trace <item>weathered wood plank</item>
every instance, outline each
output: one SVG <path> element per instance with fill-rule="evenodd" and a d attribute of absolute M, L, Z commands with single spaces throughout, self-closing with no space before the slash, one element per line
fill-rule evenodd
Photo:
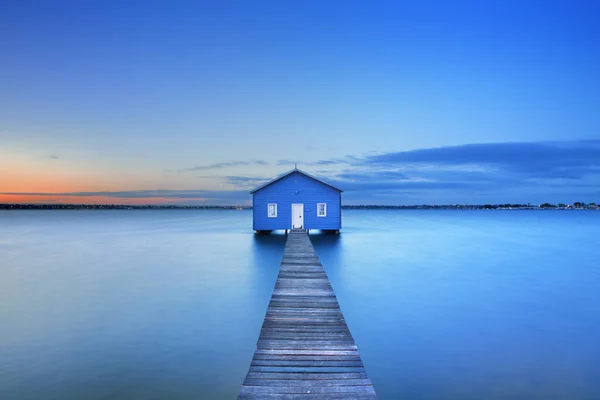
<path fill-rule="evenodd" d="M 254 360 L 264 359 L 262 360 L 272 360 L 276 359 L 279 360 L 292 361 L 296 360 L 303 361 L 360 361 L 360 357 L 358 353 L 353 355 L 327 355 L 323 356 L 311 355 L 286 355 L 276 354 L 278 355 L 270 354 L 255 354 Z"/>
<path fill-rule="evenodd" d="M 374 393 L 372 385 L 366 386 L 363 385 L 359 386 L 343 386 L 321 387 L 307 386 L 309 387 L 295 386 L 248 386 L 244 385 L 242 390 L 243 390 L 247 393 L 261 393 L 284 394 L 310 394 L 333 393 Z"/>
<path fill-rule="evenodd" d="M 292 332 L 270 331 L 261 331 L 261 336 L 264 340 L 268 337 L 273 338 L 270 340 L 283 339 L 290 339 L 294 340 L 294 338 L 312 338 L 320 340 L 326 340 L 338 338 L 351 339 L 351 335 L 347 332 L 338 332 L 334 333 L 328 332 Z"/>
<path fill-rule="evenodd" d="M 244 382 L 244 386 L 283 386 L 290 387 L 301 386 L 309 388 L 320 387 L 343 386 L 372 386 L 371 381 L 365 378 L 359 379 L 338 379 L 304 380 L 274 379 L 263 379 L 247 378 Z"/>
<path fill-rule="evenodd" d="M 353 379 L 367 379 L 367 375 L 364 373 L 284 373 L 262 372 L 249 372 L 246 379 L 281 379 L 289 381 L 298 380 L 302 381 L 307 380 L 330 380 Z"/>
<path fill-rule="evenodd" d="M 253 366 L 292 367 L 364 367 L 361 361 L 314 361 L 316 360 L 300 361 L 297 360 L 289 361 L 275 359 L 267 360 L 257 359 L 253 359 L 251 365 Z"/>
<path fill-rule="evenodd" d="M 267 315 L 271 314 L 280 315 L 286 314 L 291 315 L 301 315 L 305 314 L 312 315 L 336 315 L 343 316 L 339 308 L 335 309 L 324 307 L 326 308 L 311 308 L 289 307 L 282 308 L 276 308 L 276 307 L 268 309 Z"/>
<path fill-rule="evenodd" d="M 303 231 L 292 230 L 287 239 L 278 277 L 271 297 L 257 344 L 257 348 L 237 399 L 377 399 L 371 382 L 366 373 L 355 343 L 348 328 L 330 283 L 307 234 Z"/>
<path fill-rule="evenodd" d="M 297 373 L 365 373 L 364 367 L 304 367 L 282 366 L 250 366 L 249 371 L 252 372 L 271 372 L 282 373 L 286 372 Z"/>
<path fill-rule="evenodd" d="M 272 399 L 285 400 L 321 400 L 325 399 L 330 400 L 365 400 L 378 399 L 374 393 L 356 393 L 350 394 L 346 393 L 336 394 L 332 393 L 324 395 L 325 394 L 283 394 L 279 393 L 277 394 L 255 393 L 240 393 L 238 399 L 243 400 L 268 400 Z"/>
<path fill-rule="evenodd" d="M 359 355 L 358 351 L 354 350 L 350 351 L 338 350 L 327 350 L 323 349 L 300 350 L 271 349 L 270 349 L 257 349 L 254 355 L 260 355 L 264 354 L 269 355 L 304 355 L 323 356 L 332 355 L 330 356 L 339 355 Z"/>

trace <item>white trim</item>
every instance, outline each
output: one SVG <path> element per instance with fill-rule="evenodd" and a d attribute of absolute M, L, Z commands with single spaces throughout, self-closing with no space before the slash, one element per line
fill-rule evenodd
<path fill-rule="evenodd" d="M 277 218 L 277 204 L 275 203 L 269 203 L 267 208 L 268 218 Z M 272 205 L 273 207 L 274 205 L 274 215 L 271 215 L 270 210 Z"/>
<path fill-rule="evenodd" d="M 327 204 L 325 203 L 317 203 L 317 217 L 326 217 L 327 213 Z M 322 214 L 320 214 L 320 206 L 323 205 L 324 207 L 324 213 Z"/>

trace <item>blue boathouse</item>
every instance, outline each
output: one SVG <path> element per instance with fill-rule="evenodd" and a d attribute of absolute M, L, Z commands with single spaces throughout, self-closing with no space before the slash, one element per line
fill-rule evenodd
<path fill-rule="evenodd" d="M 258 187 L 250 192 L 253 196 L 253 229 L 258 233 L 268 233 L 274 230 L 302 229 L 307 230 L 314 229 L 338 233 L 341 228 L 341 196 L 342 190 L 311 175 L 298 169 L 294 169 Z"/>

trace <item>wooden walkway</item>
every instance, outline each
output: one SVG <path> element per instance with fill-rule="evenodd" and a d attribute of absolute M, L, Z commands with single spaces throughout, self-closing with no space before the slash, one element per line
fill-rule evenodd
<path fill-rule="evenodd" d="M 347 326 L 330 283 L 306 232 L 302 230 L 292 230 L 289 234 L 274 291 L 270 301 L 250 369 L 242 386 L 238 399 L 376 399 L 374 388 L 366 373 L 357 348 Z"/>

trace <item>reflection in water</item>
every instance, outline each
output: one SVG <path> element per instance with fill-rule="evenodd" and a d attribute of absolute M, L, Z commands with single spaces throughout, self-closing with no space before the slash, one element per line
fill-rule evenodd
<path fill-rule="evenodd" d="M 338 234 L 320 233 L 313 233 L 311 232 L 309 236 L 312 243 L 315 249 L 319 246 L 335 247 L 339 246 L 340 241 L 343 236 L 343 233 Z"/>
<path fill-rule="evenodd" d="M 253 268 L 258 278 L 256 282 L 261 286 L 264 296 L 267 296 L 267 301 L 265 304 L 265 311 L 277 276 L 279 265 L 281 261 L 286 240 L 286 236 L 277 234 L 263 235 L 253 234 L 251 240 L 251 246 L 252 262 Z"/>
<path fill-rule="evenodd" d="M 0 212 L 0 400 L 117 399 L 234 399 L 248 370 L 287 239 L 283 233 L 253 235 L 251 211 L 113 211 Z M 309 234 L 327 274 L 380 399 L 412 398 L 477 400 L 482 399 L 600 399 L 600 331 L 597 230 L 600 223 L 600 212 L 529 212 L 345 210 L 341 235 Z"/>
<path fill-rule="evenodd" d="M 30 400 L 97 399 L 231 399 L 236 397 L 249 365 L 275 280 L 283 246 L 281 239 L 257 240 L 248 228 L 250 221 L 244 213 L 220 211 L 93 211 L 61 211 L 0 213 L 0 236 L 3 249 L 0 253 L 0 399 Z"/>
<path fill-rule="evenodd" d="M 259 292 L 262 304 L 260 311 L 263 316 L 266 311 L 275 283 L 283 254 L 285 243 L 287 236 L 276 234 L 263 235 L 251 234 L 251 246 L 250 250 L 251 254 L 251 264 L 255 277 L 254 284 L 257 288 L 257 296 Z M 255 335 L 258 337 L 258 330 Z"/>
<path fill-rule="evenodd" d="M 411 398 L 472 400 L 479 399 L 600 399 L 600 349 L 596 344 L 600 332 L 600 316 L 594 307 L 600 300 L 597 267 L 598 249 L 594 233 L 600 221 L 600 213 L 539 212 L 421 211 L 400 212 L 383 210 L 345 213 L 345 228 L 334 248 L 323 247 L 318 250 L 369 375 L 381 399 Z"/>
<path fill-rule="evenodd" d="M 283 254 L 283 250 L 287 239 L 285 233 L 277 231 L 269 234 L 253 234 L 253 254 L 256 262 L 272 261 L 274 257 L 279 257 L 279 262 Z M 316 233 L 311 232 L 309 237 L 314 247 L 323 250 L 323 253 L 332 253 L 340 249 L 339 245 L 341 240 L 342 234 L 330 234 L 318 232 Z M 319 253 L 320 258 L 322 253 Z"/>
<path fill-rule="evenodd" d="M 274 258 L 278 258 L 280 262 L 283 253 L 284 247 L 287 237 L 285 234 L 270 233 L 272 234 L 253 234 L 252 243 L 252 250 L 255 261 L 259 264 L 266 262 L 271 262 Z"/>
<path fill-rule="evenodd" d="M 260 235 L 258 234 L 253 235 L 252 248 L 253 259 L 256 267 L 263 266 L 263 268 L 270 268 L 274 266 L 278 267 L 281 261 L 287 237 L 285 233 L 277 231 L 273 233 Z M 331 268 L 335 268 L 339 263 L 340 257 L 342 235 L 330 234 L 318 232 L 316 233 L 311 232 L 309 237 L 323 265 L 331 264 Z M 332 261 L 330 264 L 325 261 Z"/>
<path fill-rule="evenodd" d="M 311 233 L 309 236 L 312 243 L 319 257 L 319 258 L 329 277 L 336 274 L 340 267 L 342 244 L 344 234 L 327 234 L 323 233 L 313 234 Z"/>

